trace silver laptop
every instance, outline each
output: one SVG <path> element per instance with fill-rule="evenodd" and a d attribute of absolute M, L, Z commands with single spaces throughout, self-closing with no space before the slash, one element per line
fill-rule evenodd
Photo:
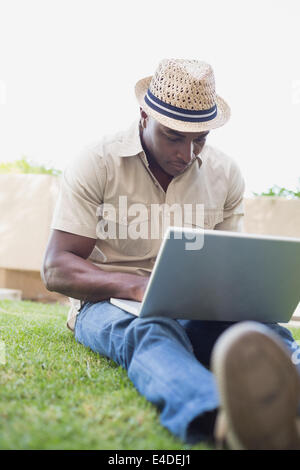
<path fill-rule="evenodd" d="M 142 302 L 111 298 L 111 303 L 139 317 L 160 316 L 181 319 L 191 319 L 207 321 L 236 321 L 251 320 L 263 322 L 288 322 L 293 314 L 300 300 L 300 239 L 212 230 L 205 230 L 177 227 L 169 227 L 162 243 Z"/>

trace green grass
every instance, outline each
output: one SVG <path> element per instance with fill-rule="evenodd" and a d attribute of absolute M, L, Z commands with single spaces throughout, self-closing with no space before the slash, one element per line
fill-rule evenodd
<path fill-rule="evenodd" d="M 0 449 L 195 449 L 209 449 L 209 445 L 199 444 L 192 446 L 185 445 L 160 425 L 158 410 L 139 394 L 127 377 L 126 371 L 111 361 L 77 343 L 73 335 L 65 326 L 68 307 L 57 304 L 46 304 L 27 301 L 0 301 L 0 339 L 5 346 L 5 364 L 0 364 Z"/>
<path fill-rule="evenodd" d="M 199 444 L 192 446 L 185 445 L 160 425 L 158 410 L 138 393 L 127 377 L 126 371 L 107 358 L 101 356 L 76 342 L 73 335 L 65 326 L 68 307 L 57 304 L 48 304 L 26 301 L 0 301 L 0 340 L 5 346 L 5 365 L 0 351 L 0 449 L 197 449 L 210 449 L 209 445 Z M 300 329 L 291 329 L 295 339 L 300 340 Z"/>

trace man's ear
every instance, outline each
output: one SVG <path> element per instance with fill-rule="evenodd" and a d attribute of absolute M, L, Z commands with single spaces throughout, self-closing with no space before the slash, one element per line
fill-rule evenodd
<path fill-rule="evenodd" d="M 148 120 L 148 116 L 146 112 L 140 107 L 141 123 L 142 127 L 145 128 L 146 128 Z"/>

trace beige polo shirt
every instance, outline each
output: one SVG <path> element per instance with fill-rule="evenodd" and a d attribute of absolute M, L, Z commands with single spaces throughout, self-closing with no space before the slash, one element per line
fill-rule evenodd
<path fill-rule="evenodd" d="M 238 167 L 234 160 L 212 146 L 205 144 L 200 154 L 184 172 L 173 178 L 165 192 L 149 168 L 147 159 L 142 147 L 139 132 L 139 121 L 137 120 L 125 131 L 109 136 L 84 148 L 73 162 L 66 167 L 61 180 L 60 192 L 50 228 L 96 239 L 95 247 L 88 259 L 102 270 L 128 272 L 149 276 L 153 267 L 163 235 L 161 228 L 164 222 L 164 216 L 152 210 L 155 207 L 174 206 L 188 207 L 191 213 L 190 226 L 235 231 L 242 231 L 244 180 Z M 74 332 L 76 316 L 82 304 L 81 299 L 70 299 L 71 304 L 66 325 Z M 196 216 L 195 204 L 204 205 L 203 219 L 199 222 Z M 139 213 L 128 210 L 132 206 L 142 208 Z M 124 216 L 124 200 L 127 206 L 127 215 Z M 174 220 L 168 219 L 170 225 L 177 225 Z M 158 230 L 150 231 L 154 224 Z M 106 210 L 107 207 L 116 209 L 114 211 Z M 123 235 L 133 233 L 134 237 Z"/>

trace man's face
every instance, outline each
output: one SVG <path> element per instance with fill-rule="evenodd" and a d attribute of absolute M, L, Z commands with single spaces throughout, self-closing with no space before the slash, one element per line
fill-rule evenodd
<path fill-rule="evenodd" d="M 150 155 L 166 173 L 172 176 L 176 176 L 183 172 L 194 160 L 201 152 L 205 144 L 206 137 L 210 131 L 200 132 L 181 132 L 173 130 L 161 124 L 149 116 L 147 118 L 146 126 L 143 130 L 143 140 Z"/>

